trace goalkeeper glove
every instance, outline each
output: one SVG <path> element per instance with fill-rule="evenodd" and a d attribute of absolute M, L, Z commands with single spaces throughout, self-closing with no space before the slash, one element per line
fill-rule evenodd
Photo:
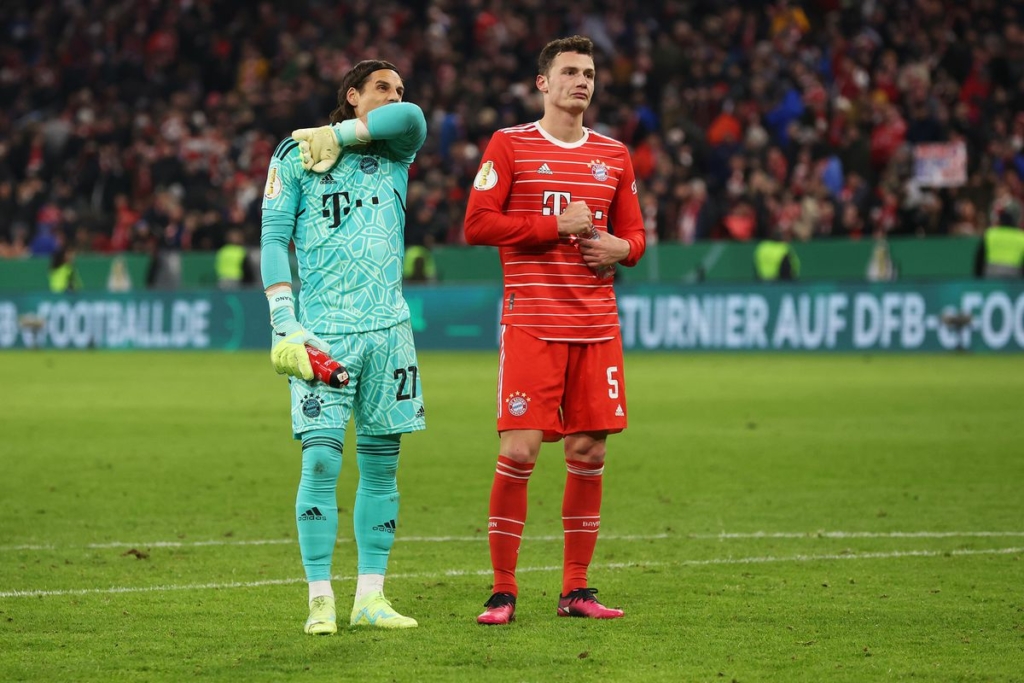
<path fill-rule="evenodd" d="M 278 291 L 268 295 L 275 342 L 271 351 L 271 363 L 278 374 L 285 374 L 309 381 L 315 378 L 306 348 L 307 344 L 327 353 L 331 352 L 329 345 L 302 327 L 295 317 L 293 296 L 290 291 Z"/>
<path fill-rule="evenodd" d="M 299 129 L 292 132 L 292 138 L 298 141 L 302 164 L 304 170 L 319 173 L 324 173 L 334 166 L 341 154 L 341 148 L 332 126 L 324 126 L 317 128 L 311 128 Z"/>
<path fill-rule="evenodd" d="M 331 169 L 340 157 L 343 146 L 350 146 L 370 142 L 371 138 L 366 124 L 358 119 L 348 119 L 334 126 L 298 129 L 292 132 L 292 138 L 297 141 L 304 170 L 322 174 Z"/>

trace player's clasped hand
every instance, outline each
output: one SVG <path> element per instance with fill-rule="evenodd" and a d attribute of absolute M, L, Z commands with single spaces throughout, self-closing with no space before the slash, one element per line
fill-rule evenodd
<path fill-rule="evenodd" d="M 586 234 L 593 228 L 593 216 L 587 204 L 583 201 L 575 201 L 570 203 L 563 213 L 558 216 L 558 232 L 560 236 L 582 235 Z"/>
<path fill-rule="evenodd" d="M 297 322 L 289 321 L 274 329 L 275 343 L 271 351 L 271 360 L 275 370 L 279 374 L 284 374 L 310 381 L 315 377 L 305 346 L 308 344 L 326 353 L 330 351 L 329 345 L 305 329 Z"/>
<path fill-rule="evenodd" d="M 334 166 L 341 154 L 341 149 L 332 126 L 323 126 L 316 128 L 307 128 L 294 130 L 291 137 L 299 143 L 302 166 L 304 170 L 319 173 L 324 173 Z"/>

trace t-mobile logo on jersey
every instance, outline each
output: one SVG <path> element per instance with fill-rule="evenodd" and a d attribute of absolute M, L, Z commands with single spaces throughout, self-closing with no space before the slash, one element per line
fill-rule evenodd
<path fill-rule="evenodd" d="M 569 192 L 545 191 L 543 197 L 542 215 L 547 216 L 553 215 L 558 216 L 566 209 L 571 201 L 571 196 Z M 599 209 L 595 211 L 593 216 L 594 220 L 600 220 L 604 218 L 604 212 Z"/>
<path fill-rule="evenodd" d="M 562 213 L 571 201 L 571 195 L 567 192 L 545 191 L 543 196 L 542 205 L 543 203 L 542 215 L 547 216 L 553 215 L 557 216 Z"/>

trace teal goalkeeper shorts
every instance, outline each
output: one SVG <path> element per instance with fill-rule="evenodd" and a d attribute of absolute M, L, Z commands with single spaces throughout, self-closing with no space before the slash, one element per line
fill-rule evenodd
<path fill-rule="evenodd" d="M 351 381 L 344 387 L 336 389 L 317 381 L 309 382 L 296 378 L 289 378 L 293 435 L 298 440 L 304 432 L 323 429 L 346 429 L 350 418 L 354 417 L 357 436 L 380 436 L 412 432 L 425 429 L 425 417 L 419 370 L 410 321 L 406 321 L 387 329 L 368 332 L 339 335 L 317 335 L 331 346 L 330 355 L 348 369 Z"/>

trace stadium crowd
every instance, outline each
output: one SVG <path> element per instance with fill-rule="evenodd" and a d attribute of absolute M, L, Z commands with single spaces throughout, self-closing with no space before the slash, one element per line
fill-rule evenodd
<path fill-rule="evenodd" d="M 3 2 L 0 22 L 0 257 L 50 254 L 61 246 L 96 252 L 216 249 L 232 228 L 242 228 L 248 245 L 258 244 L 261 197 L 271 151 L 292 129 L 322 124 L 335 105 L 341 74 L 362 58 L 394 61 L 404 77 L 408 99 L 423 107 L 430 135 L 411 172 L 407 242 L 461 243 L 466 195 L 490 134 L 497 128 L 540 117 L 533 58 L 548 39 L 581 32 L 597 43 L 598 91 L 585 123 L 630 144 L 650 238 L 687 242 L 706 239 L 756 239 L 776 233 L 799 240 L 886 235 L 978 234 L 1006 210 L 1020 224 L 1024 182 L 1024 3 L 995 0 L 820 0 L 763 2 L 732 0 L 483 0 L 230 2 L 225 0 L 40 0 Z M 913 144 L 961 141 L 967 150 L 966 183 L 959 187 L 929 188 L 914 178 Z"/>

